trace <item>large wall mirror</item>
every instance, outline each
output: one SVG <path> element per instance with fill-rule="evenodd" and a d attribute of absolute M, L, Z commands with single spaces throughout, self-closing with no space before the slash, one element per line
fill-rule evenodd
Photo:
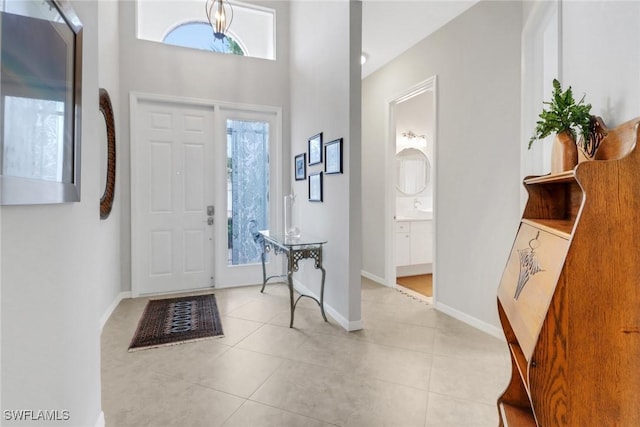
<path fill-rule="evenodd" d="M 101 171 L 101 184 L 104 189 L 103 194 L 100 200 L 100 218 L 105 219 L 109 216 L 113 205 L 115 194 L 116 166 L 116 150 L 115 121 L 111 101 L 108 92 L 104 89 L 100 87 L 99 94 L 99 107 L 105 121 L 105 125 L 101 132 L 101 144 L 102 150 L 101 158 L 103 159 Z"/>
<path fill-rule="evenodd" d="M 430 163 L 425 153 L 418 149 L 414 148 L 403 148 L 396 156 L 397 188 L 400 192 L 406 195 L 411 196 L 419 194 L 425 190 L 428 184 L 431 171 Z"/>
<path fill-rule="evenodd" d="M 68 0 L 40 1 L 5 0 L 0 2 L 0 40 L 1 48 L 0 65 L 0 205 L 74 202 L 80 200 L 80 157 L 82 58 L 82 25 Z"/>

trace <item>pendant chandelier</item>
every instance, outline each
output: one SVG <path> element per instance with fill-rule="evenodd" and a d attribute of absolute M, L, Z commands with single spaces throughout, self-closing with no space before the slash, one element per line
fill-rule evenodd
<path fill-rule="evenodd" d="M 205 6 L 207 18 L 213 30 L 214 37 L 218 39 L 224 39 L 233 19 L 233 9 L 228 0 L 207 0 Z"/>

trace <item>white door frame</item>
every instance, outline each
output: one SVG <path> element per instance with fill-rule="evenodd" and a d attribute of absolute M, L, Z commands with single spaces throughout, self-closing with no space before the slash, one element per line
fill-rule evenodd
<path fill-rule="evenodd" d="M 433 123 L 434 162 L 431 166 L 433 170 L 433 242 L 433 301 L 435 305 L 437 298 L 437 288 L 436 284 L 437 274 L 436 262 L 437 232 L 437 201 L 438 197 L 437 174 L 438 165 L 437 154 L 438 137 L 437 126 L 437 77 L 435 75 L 405 90 L 387 101 L 386 106 L 386 127 L 385 180 L 386 184 L 385 193 L 385 286 L 396 288 L 395 244 L 396 174 L 396 165 L 395 161 L 396 155 L 396 127 L 395 108 L 400 103 L 428 91 L 433 92 L 433 109 L 435 117 Z"/>
<path fill-rule="evenodd" d="M 148 93 L 134 91 L 130 92 L 130 134 L 130 171 L 134 168 L 138 158 L 135 140 L 139 124 L 137 123 L 136 114 L 141 102 L 160 102 L 192 106 L 211 107 L 215 114 L 222 110 L 235 110 L 271 113 L 276 115 L 276 135 L 274 139 L 276 157 L 270 159 L 273 164 L 271 179 L 276 183 L 275 188 L 276 194 L 271 194 L 271 200 L 274 206 L 272 212 L 276 213 L 270 219 L 270 228 L 279 232 L 283 226 L 278 219 L 282 217 L 282 203 L 277 202 L 283 198 L 282 169 L 282 109 L 278 107 L 226 102 L 213 100 Z M 134 257 L 138 248 L 138 242 L 133 238 L 139 225 L 131 202 L 131 280 L 132 296 L 136 297 L 140 295 L 139 285 L 137 281 L 139 266 Z M 133 173 L 130 173 L 131 199 L 133 200 L 139 190 L 136 184 Z M 216 217 L 220 217 L 222 207 L 216 207 Z M 256 277 L 255 284 L 261 283 L 262 277 Z M 214 257 L 221 256 L 216 254 L 214 248 Z M 222 287 L 231 287 L 227 285 Z"/>
<path fill-rule="evenodd" d="M 549 137 L 542 141 L 536 141 L 532 146 L 531 150 L 527 149 L 526 144 L 533 134 L 544 100 L 548 99 L 551 94 L 553 77 L 562 81 L 562 9 L 560 0 L 534 2 L 523 28 L 521 43 L 522 58 L 521 109 L 521 172 L 521 178 L 530 175 L 541 175 L 549 172 L 550 168 L 551 149 L 553 137 Z M 523 210 L 529 195 L 522 185 L 521 190 L 521 210 Z"/>

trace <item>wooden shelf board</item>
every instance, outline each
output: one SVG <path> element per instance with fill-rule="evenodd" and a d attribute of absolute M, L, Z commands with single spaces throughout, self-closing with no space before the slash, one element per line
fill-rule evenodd
<path fill-rule="evenodd" d="M 499 405 L 501 417 L 504 427 L 537 427 L 534 416 L 531 411 L 511 405 L 502 401 Z"/>
<path fill-rule="evenodd" d="M 536 176 L 527 178 L 524 181 L 525 184 L 534 184 L 555 183 L 559 183 L 570 182 L 575 181 L 575 175 L 574 170 L 570 170 L 565 172 L 540 176 Z"/>
<path fill-rule="evenodd" d="M 521 222 L 550 233 L 567 240 L 569 239 L 573 230 L 574 222 L 573 220 L 557 219 L 541 219 L 523 218 Z"/>

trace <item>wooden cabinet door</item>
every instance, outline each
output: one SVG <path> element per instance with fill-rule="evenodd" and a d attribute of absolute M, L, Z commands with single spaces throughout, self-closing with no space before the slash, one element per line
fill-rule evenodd
<path fill-rule="evenodd" d="M 411 236 L 410 233 L 401 233 L 395 232 L 396 246 L 396 266 L 405 266 L 411 264 L 411 253 L 410 240 Z"/>
<path fill-rule="evenodd" d="M 411 223 L 411 240 L 410 244 L 411 250 L 411 264 L 422 264 L 431 263 L 433 258 L 432 254 L 433 250 L 431 221 L 415 221 Z"/>

